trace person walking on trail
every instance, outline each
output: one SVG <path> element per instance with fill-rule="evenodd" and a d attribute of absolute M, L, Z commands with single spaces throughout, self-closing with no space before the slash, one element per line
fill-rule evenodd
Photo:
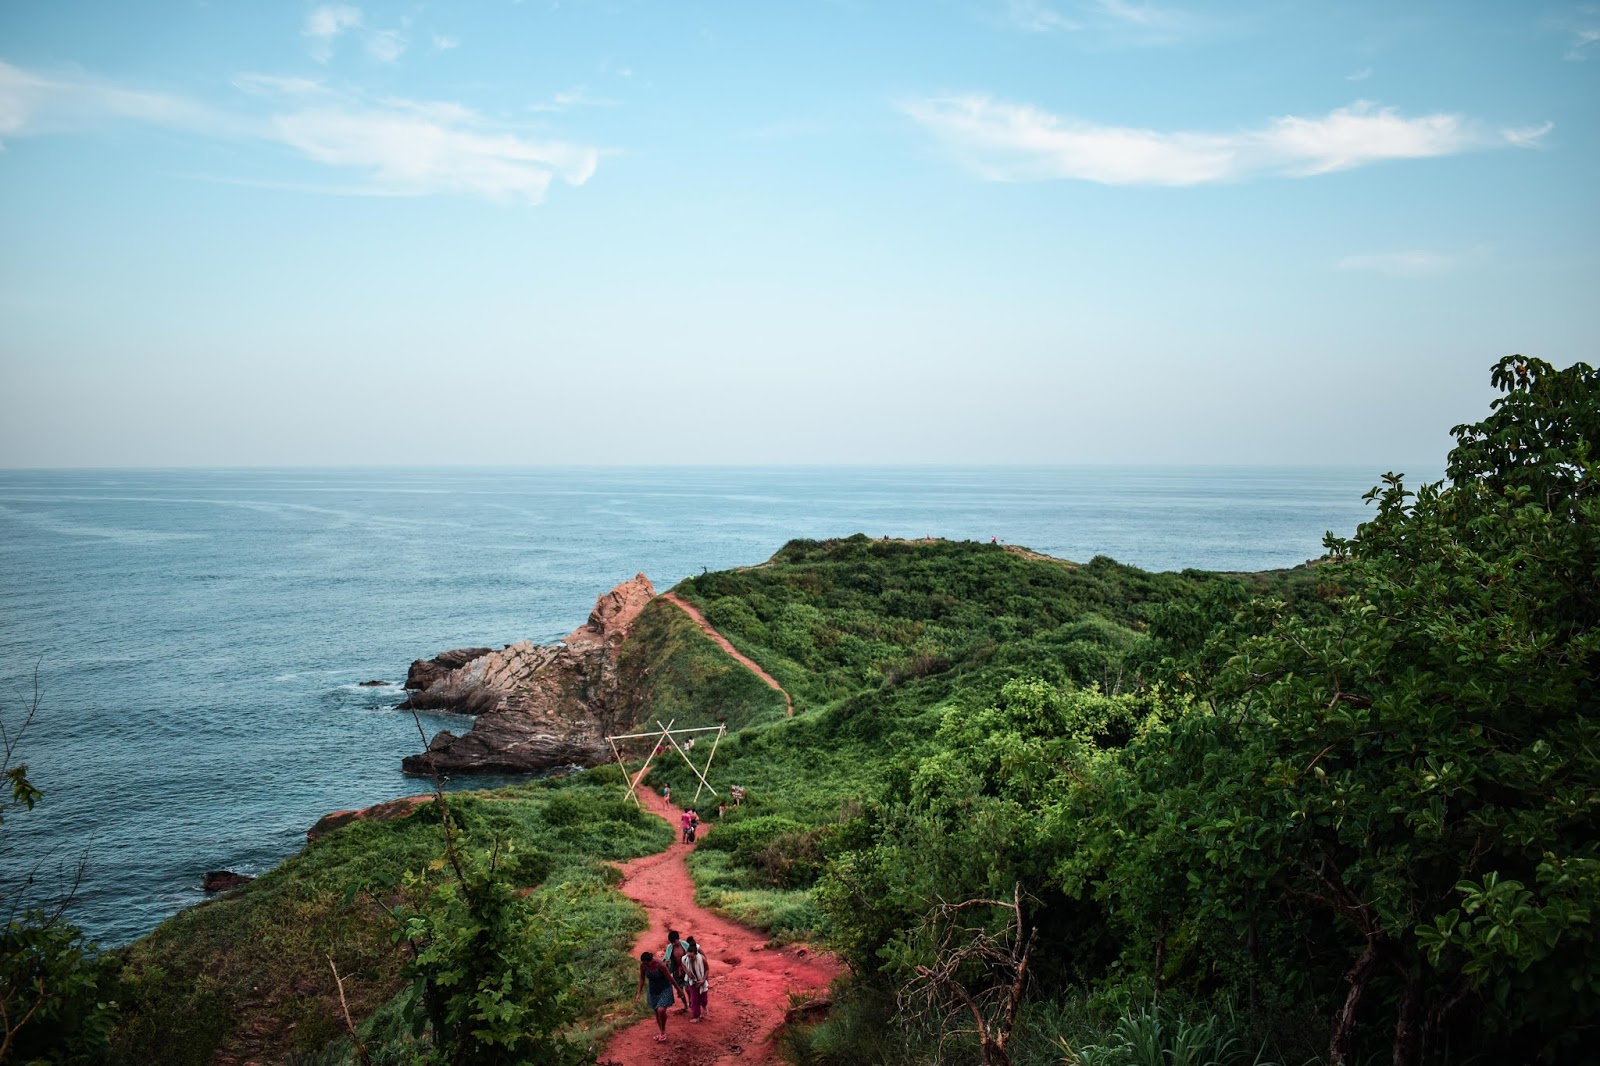
<path fill-rule="evenodd" d="M 706 958 L 699 947 L 694 936 L 689 936 L 686 941 L 687 952 L 684 958 L 685 983 L 688 989 L 690 1021 L 698 1023 L 705 1011 L 708 988 L 708 967 Z"/>
<path fill-rule="evenodd" d="M 671 793 L 670 784 L 663 786 L 662 795 L 664 801 L 670 805 L 671 801 Z"/>
<path fill-rule="evenodd" d="M 669 930 L 665 956 L 666 968 L 670 977 L 672 985 L 683 1004 L 679 1011 L 687 1011 L 689 1006 L 688 996 L 684 986 L 684 959 L 687 949 L 677 930 Z"/>
<path fill-rule="evenodd" d="M 687 843 L 692 841 L 692 832 L 694 821 L 693 813 L 691 809 L 685 808 L 682 813 L 680 820 L 682 831 L 682 840 Z"/>
<path fill-rule="evenodd" d="M 637 1002 L 648 986 L 648 1006 L 653 1011 L 659 1030 L 656 1042 L 666 1042 L 666 1015 L 674 1000 L 674 982 L 667 968 L 655 958 L 652 952 L 646 951 L 641 954 L 640 976 L 635 998 Z"/>

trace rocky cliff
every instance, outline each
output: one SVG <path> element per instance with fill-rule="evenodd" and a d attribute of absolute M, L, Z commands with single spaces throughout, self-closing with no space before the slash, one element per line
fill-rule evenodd
<path fill-rule="evenodd" d="M 608 754 L 603 737 L 618 725 L 617 653 L 639 611 L 656 595 L 651 582 L 641 573 L 601 596 L 585 624 L 561 641 L 544 646 L 522 641 L 498 650 L 476 648 L 453 651 L 413 663 L 405 685 L 412 692 L 401 708 L 442 709 L 478 716 L 470 731 L 459 737 L 444 730 L 433 738 L 426 752 L 404 758 L 402 766 L 407 773 L 530 772 L 566 764 L 595 765 Z"/>

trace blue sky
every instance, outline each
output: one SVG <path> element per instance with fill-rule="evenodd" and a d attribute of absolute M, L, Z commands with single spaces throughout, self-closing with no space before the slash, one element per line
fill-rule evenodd
<path fill-rule="evenodd" d="M 0 365 L 9 411 L 0 424 L 0 466 L 647 463 L 1280 463 L 1438 466 L 1452 425 L 1486 413 L 1488 365 L 1518 350 L 1559 364 L 1600 359 L 1600 6 L 1491 3 L 1173 3 L 1126 0 L 714 3 L 88 3 L 11 0 L 0 8 Z"/>

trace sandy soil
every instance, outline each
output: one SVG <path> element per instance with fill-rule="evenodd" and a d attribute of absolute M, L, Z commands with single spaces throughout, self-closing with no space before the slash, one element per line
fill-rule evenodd
<path fill-rule="evenodd" d="M 774 678 L 753 661 L 739 651 L 721 634 L 713 627 L 695 607 L 669 591 L 661 594 L 659 598 L 672 602 L 680 608 L 698 625 L 701 630 L 721 647 L 733 658 L 759 677 L 769 686 L 785 697 L 787 713 L 793 715 L 793 702 L 789 695 Z"/>
<path fill-rule="evenodd" d="M 709 980 L 708 1008 L 701 1021 L 692 1023 L 679 1003 L 668 1013 L 667 1043 L 658 1043 L 655 1019 L 639 1004 L 640 1020 L 615 1036 L 599 1060 L 601 1066 L 719 1066 L 726 1063 L 777 1066 L 782 1062 L 771 1043 L 772 1034 L 783 1024 L 791 992 L 822 992 L 842 970 L 833 958 L 793 945 L 779 949 L 767 948 L 765 936 L 700 908 L 693 902 L 693 885 L 684 861 L 691 847 L 679 840 L 665 851 L 624 864 L 621 891 L 645 907 L 651 925 L 634 946 L 634 955 L 648 949 L 661 956 L 669 928 L 694 936 L 708 960 Z M 657 793 L 641 787 L 640 794 L 647 808 L 676 826 L 680 810 L 670 807 Z M 714 828 L 702 823 L 701 839 Z"/>

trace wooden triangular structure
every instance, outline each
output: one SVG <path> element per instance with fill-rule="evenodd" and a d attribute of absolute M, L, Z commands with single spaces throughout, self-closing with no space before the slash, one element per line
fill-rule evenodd
<path fill-rule="evenodd" d="M 700 783 L 690 807 L 697 803 L 703 790 L 709 790 L 712 795 L 720 795 L 709 783 L 707 777 L 721 737 L 726 731 L 726 725 L 673 729 L 674 719 L 663 725 L 656 719 L 660 731 L 606 736 L 618 764 L 628 782 L 627 796 L 643 806 L 636 792 L 654 758 L 669 743 L 695 774 Z M 656 743 L 636 775 L 629 775 L 621 752 L 616 742 L 638 739 L 655 739 Z M 678 741 L 678 736 L 715 731 L 716 736 L 703 768 L 696 767 L 688 752 Z"/>

